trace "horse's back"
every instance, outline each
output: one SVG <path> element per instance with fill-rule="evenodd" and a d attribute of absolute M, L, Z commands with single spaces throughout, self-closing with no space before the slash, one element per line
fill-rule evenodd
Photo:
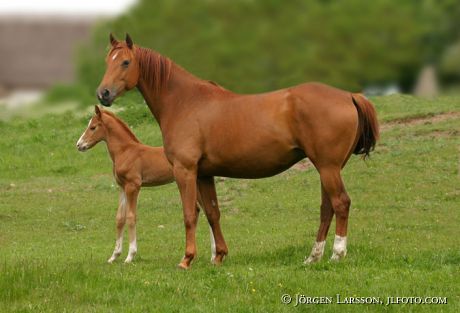
<path fill-rule="evenodd" d="M 254 178 L 270 176 L 283 171 L 305 157 L 315 160 L 317 154 L 322 155 L 331 150 L 331 155 L 345 155 L 339 159 L 345 159 L 355 139 L 357 127 L 357 112 L 353 105 L 350 93 L 318 83 L 309 83 L 262 94 L 232 96 L 226 99 L 219 99 L 209 103 L 204 103 L 196 113 L 199 136 L 191 136 L 187 138 L 202 138 L 189 146 L 200 150 L 199 174 L 245 178 Z M 189 123 L 190 119 L 183 122 Z"/>

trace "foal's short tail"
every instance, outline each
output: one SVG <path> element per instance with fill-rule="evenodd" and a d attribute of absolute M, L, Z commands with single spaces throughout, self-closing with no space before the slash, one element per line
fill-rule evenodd
<path fill-rule="evenodd" d="M 372 103 L 365 97 L 361 94 L 352 94 L 353 102 L 357 109 L 358 113 L 359 120 L 358 133 L 359 138 L 356 146 L 353 152 L 355 154 L 364 154 L 363 159 L 369 156 L 370 152 L 374 149 L 376 142 L 379 138 L 379 126 L 375 109 Z"/>

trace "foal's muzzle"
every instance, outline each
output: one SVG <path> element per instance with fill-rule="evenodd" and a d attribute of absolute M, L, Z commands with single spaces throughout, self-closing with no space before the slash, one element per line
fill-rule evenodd
<path fill-rule="evenodd" d="M 78 151 L 83 152 L 84 152 L 89 149 L 88 145 L 83 143 L 83 144 L 79 142 L 76 145 L 76 146 L 78 150 Z"/>

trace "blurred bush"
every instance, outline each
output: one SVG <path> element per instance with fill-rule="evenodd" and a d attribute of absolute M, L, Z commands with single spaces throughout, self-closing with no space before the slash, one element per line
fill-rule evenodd
<path fill-rule="evenodd" d="M 401 1 L 373 0 L 326 1 L 280 0 L 162 0 L 154 1 L 142 0 L 131 11 L 111 21 L 101 23 L 95 29 L 90 44 L 79 50 L 78 63 L 78 83 L 92 98 L 105 70 L 104 59 L 109 47 L 108 35 L 111 31 L 121 40 L 128 31 L 136 44 L 151 48 L 165 55 L 199 77 L 213 80 L 233 91 L 244 93 L 262 92 L 285 87 L 308 81 L 319 81 L 349 90 L 360 91 L 366 86 L 396 83 L 405 90 L 410 89 L 421 66 L 425 63 L 437 63 L 448 44 L 459 38 L 457 23 L 460 18 L 459 5 L 453 0 L 405 0 Z"/>
<path fill-rule="evenodd" d="M 454 84 L 460 81 L 460 41 L 447 48 L 441 59 L 440 68 L 440 73 L 443 80 L 445 84 Z"/>
<path fill-rule="evenodd" d="M 81 84 L 70 85 L 58 84 L 50 88 L 47 92 L 42 102 L 50 102 L 69 101 L 73 101 L 78 100 L 82 102 L 94 102 L 96 101 L 94 97 L 95 91 L 92 96 L 88 93 L 88 89 L 84 85 L 80 83 Z"/>

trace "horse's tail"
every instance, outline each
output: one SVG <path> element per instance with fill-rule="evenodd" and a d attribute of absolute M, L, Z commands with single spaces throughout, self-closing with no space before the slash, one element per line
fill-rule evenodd
<path fill-rule="evenodd" d="M 352 94 L 352 99 L 354 104 L 357 109 L 359 122 L 358 129 L 358 134 L 359 138 L 353 152 L 355 154 L 364 154 L 363 158 L 369 157 L 370 152 L 374 149 L 376 142 L 379 138 L 379 126 L 375 109 L 372 103 L 365 97 L 361 94 Z"/>

